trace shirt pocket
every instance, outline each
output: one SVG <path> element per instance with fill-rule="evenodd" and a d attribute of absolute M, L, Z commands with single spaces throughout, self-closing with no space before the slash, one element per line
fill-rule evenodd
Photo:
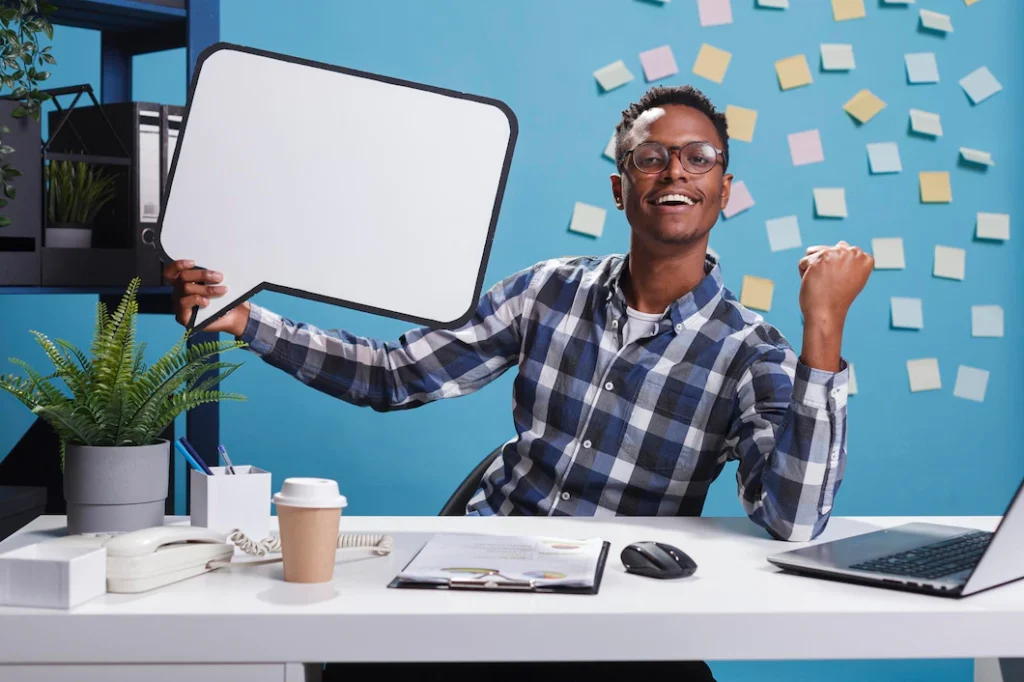
<path fill-rule="evenodd" d="M 641 390 L 633 408 L 625 432 L 620 456 L 638 468 L 663 477 L 675 479 L 688 479 L 696 467 L 699 449 L 688 446 L 687 442 L 699 442 L 699 433 L 691 433 L 691 429 L 701 429 L 697 423 L 701 402 L 681 389 L 666 383 L 655 390 Z"/>

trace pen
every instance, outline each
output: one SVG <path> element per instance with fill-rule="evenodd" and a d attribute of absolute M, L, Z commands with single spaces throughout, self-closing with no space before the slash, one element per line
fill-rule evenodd
<path fill-rule="evenodd" d="M 175 442 L 175 448 L 186 460 L 192 468 L 202 473 L 206 473 L 192 457 L 180 440 Z"/>
<path fill-rule="evenodd" d="M 188 451 L 201 470 L 208 475 L 212 475 L 212 471 L 191 444 L 187 440 L 183 435 L 179 440 L 179 441 Z"/>
<path fill-rule="evenodd" d="M 229 474 L 234 474 L 236 473 L 233 467 L 233 465 L 229 457 L 226 449 L 223 445 L 219 445 L 218 450 L 221 456 L 224 460 L 226 465 L 226 472 Z"/>

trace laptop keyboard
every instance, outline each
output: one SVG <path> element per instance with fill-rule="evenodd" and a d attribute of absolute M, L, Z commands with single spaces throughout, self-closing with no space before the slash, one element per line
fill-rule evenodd
<path fill-rule="evenodd" d="M 901 575 L 927 579 L 935 579 L 962 571 L 972 569 L 981 557 L 993 533 L 984 531 L 976 531 L 924 546 L 852 565 L 852 569 L 872 571 L 887 574 Z"/>

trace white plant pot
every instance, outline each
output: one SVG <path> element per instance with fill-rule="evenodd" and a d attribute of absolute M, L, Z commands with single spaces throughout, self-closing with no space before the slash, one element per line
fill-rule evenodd
<path fill-rule="evenodd" d="M 73 223 L 51 223 L 46 227 L 45 246 L 61 248 L 91 248 L 92 232 L 91 226 Z"/>

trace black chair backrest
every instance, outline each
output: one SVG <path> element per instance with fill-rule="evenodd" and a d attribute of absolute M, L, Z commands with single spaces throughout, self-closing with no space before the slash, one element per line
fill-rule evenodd
<path fill-rule="evenodd" d="M 440 512 L 438 516 L 465 516 L 466 507 L 479 486 L 483 476 L 487 469 L 500 454 L 504 443 L 487 455 L 467 476 L 453 493 Z"/>

